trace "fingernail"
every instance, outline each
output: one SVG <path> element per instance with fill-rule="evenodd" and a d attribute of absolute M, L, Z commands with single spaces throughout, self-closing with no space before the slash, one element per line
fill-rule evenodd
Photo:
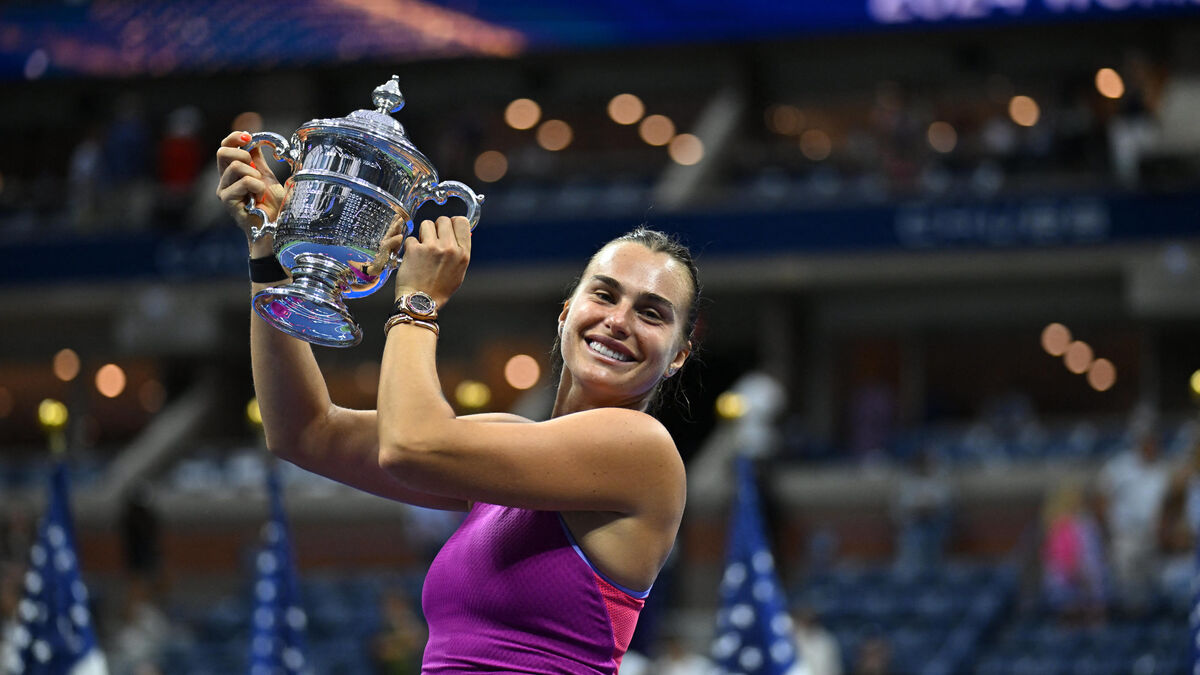
<path fill-rule="evenodd" d="M 252 168 L 256 168 L 256 166 L 254 162 L 251 162 L 250 165 Z"/>
<path fill-rule="evenodd" d="M 251 140 L 251 135 L 247 133 L 242 133 L 240 138 L 243 142 L 247 142 Z"/>

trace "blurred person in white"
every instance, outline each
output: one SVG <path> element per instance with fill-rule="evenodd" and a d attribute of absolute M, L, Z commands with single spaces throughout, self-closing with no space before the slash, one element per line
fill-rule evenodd
<path fill-rule="evenodd" d="M 799 607 L 793 613 L 795 627 L 794 634 L 799 655 L 800 668 L 797 675 L 843 675 L 841 648 L 834 635 L 820 623 L 818 615 L 811 607 Z"/>
<path fill-rule="evenodd" d="M 1168 487 L 1169 473 L 1167 463 L 1162 460 L 1155 425 L 1143 416 L 1131 425 L 1133 444 L 1112 457 L 1102 468 L 1098 480 L 1098 488 L 1109 537 L 1111 562 L 1120 601 L 1131 609 L 1144 605 L 1158 572 L 1158 535 L 1162 508 Z"/>
<path fill-rule="evenodd" d="M 908 570 L 923 569 L 940 564 L 950 531 L 953 515 L 953 489 L 948 475 L 938 462 L 933 452 L 924 447 L 912 457 L 909 469 L 900 476 L 893 499 L 892 512 L 898 527 L 896 567 Z"/>

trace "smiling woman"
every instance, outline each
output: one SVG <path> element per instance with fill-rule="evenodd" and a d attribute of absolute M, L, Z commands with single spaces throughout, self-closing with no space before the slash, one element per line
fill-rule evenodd
<path fill-rule="evenodd" d="M 606 244 L 593 256 L 560 313 L 558 350 L 564 361 L 551 420 L 536 423 L 507 413 L 458 416 L 443 397 L 436 366 L 438 318 L 464 279 L 473 243 L 466 218 L 441 218 L 421 223 L 418 234 L 406 240 L 398 225 L 380 244 L 384 251 L 404 250 L 404 262 L 395 273 L 396 305 L 385 325 L 386 343 L 380 366 L 378 410 L 351 410 L 334 404 L 310 346 L 252 318 L 251 353 L 255 384 L 268 445 L 274 453 L 307 469 L 381 496 L 426 507 L 470 512 L 436 557 L 426 576 L 422 602 L 430 631 L 421 672 L 616 673 L 650 589 L 675 541 L 686 499 L 684 465 L 666 428 L 647 412 L 663 382 L 675 376 L 691 354 L 699 287 L 695 265 L 687 249 L 664 234 L 641 228 Z M 269 217 L 274 217 L 281 189 L 258 150 L 244 151 L 237 132 L 218 149 L 219 196 L 245 232 L 253 225 L 240 204 L 250 195 L 264 195 Z M 273 245 L 268 236 L 249 245 L 252 257 L 270 257 Z"/>

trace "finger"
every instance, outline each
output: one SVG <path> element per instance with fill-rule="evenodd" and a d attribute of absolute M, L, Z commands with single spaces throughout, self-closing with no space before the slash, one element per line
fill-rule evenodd
<path fill-rule="evenodd" d="M 216 154 L 219 173 L 223 173 L 229 165 L 235 162 L 241 162 L 248 165 L 253 162 L 253 158 L 250 153 L 239 148 L 223 146 L 218 149 Z"/>
<path fill-rule="evenodd" d="M 225 170 L 221 175 L 218 184 L 218 190 L 228 187 L 245 177 L 251 177 L 261 181 L 263 177 L 260 171 L 251 164 L 239 161 L 233 161 Z"/>
<path fill-rule="evenodd" d="M 431 243 L 437 239 L 437 231 L 435 222 L 427 219 L 421 222 L 418 237 L 419 241 L 423 243 Z"/>
<path fill-rule="evenodd" d="M 221 141 L 221 147 L 229 147 L 240 148 L 251 141 L 251 136 L 248 132 L 242 131 L 233 131 Z"/>
<path fill-rule="evenodd" d="M 245 176 L 222 189 L 219 189 L 217 193 L 222 202 L 229 203 L 240 203 L 246 201 L 247 196 L 253 195 L 256 199 L 266 191 L 267 187 L 261 180 L 252 176 Z"/>
<path fill-rule="evenodd" d="M 471 235 L 470 222 L 466 217 L 460 216 L 452 217 L 453 233 L 458 244 L 461 247 L 469 254 L 471 247 Z"/>

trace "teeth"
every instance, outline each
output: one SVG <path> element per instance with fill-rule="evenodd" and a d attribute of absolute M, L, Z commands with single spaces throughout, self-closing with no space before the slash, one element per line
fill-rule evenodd
<path fill-rule="evenodd" d="M 625 362 L 631 359 L 627 356 L 594 341 L 589 341 L 588 343 L 589 347 L 598 353 L 612 359 Z"/>

